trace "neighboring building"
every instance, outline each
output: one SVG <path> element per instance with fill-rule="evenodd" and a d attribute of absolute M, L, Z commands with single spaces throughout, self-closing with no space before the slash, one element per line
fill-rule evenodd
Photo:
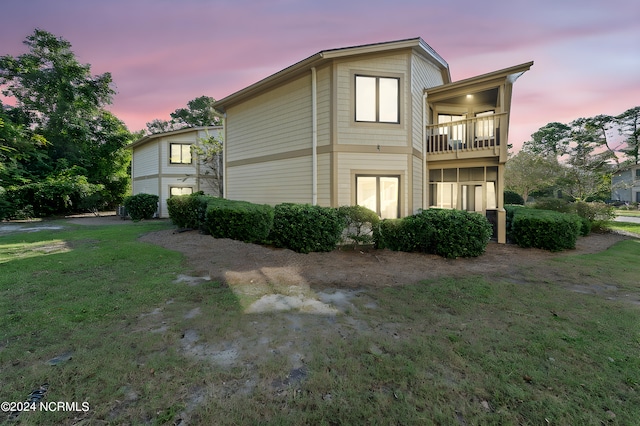
<path fill-rule="evenodd" d="M 159 196 L 158 217 L 168 217 L 166 201 L 169 197 L 176 195 L 190 194 L 201 190 L 210 195 L 218 195 L 204 165 L 197 161 L 197 157 L 191 150 L 192 145 L 198 143 L 198 138 L 217 137 L 222 128 L 215 126 L 188 128 L 168 132 L 148 135 L 128 146 L 132 151 L 131 175 L 132 179 L 132 194 L 147 193 Z"/>
<path fill-rule="evenodd" d="M 640 203 L 640 163 L 621 170 L 613 174 L 612 179 L 612 192 L 611 196 L 612 200 L 621 201 L 627 203 L 631 203 L 633 202 Z"/>
<path fill-rule="evenodd" d="M 227 198 L 275 205 L 282 202 L 312 203 L 324 206 L 363 205 L 377 212 L 383 218 L 403 217 L 431 207 L 463 209 L 483 213 L 493 222 L 499 242 L 505 242 L 505 213 L 503 208 L 504 166 L 507 159 L 508 126 L 513 82 L 532 66 L 532 62 L 452 83 L 448 63 L 420 38 L 322 51 L 227 97 L 215 103 L 214 107 L 225 115 L 225 194 Z"/>

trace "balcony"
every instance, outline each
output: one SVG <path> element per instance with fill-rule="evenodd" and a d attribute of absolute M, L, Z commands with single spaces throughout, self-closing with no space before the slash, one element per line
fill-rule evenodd
<path fill-rule="evenodd" d="M 508 113 L 499 113 L 488 115 L 478 116 L 471 118 L 454 120 L 450 122 L 426 126 L 426 151 L 431 160 L 439 160 L 463 158 L 492 157 L 498 157 L 501 153 L 501 140 L 505 140 L 505 131 L 508 125 Z"/>

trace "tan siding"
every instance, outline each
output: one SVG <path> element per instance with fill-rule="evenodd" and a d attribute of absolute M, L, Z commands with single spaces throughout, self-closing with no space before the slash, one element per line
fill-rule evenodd
<path fill-rule="evenodd" d="M 284 202 L 312 203 L 312 193 L 311 157 L 302 157 L 231 167 L 227 169 L 227 191 L 226 198 L 240 200 L 273 205 Z"/>
<path fill-rule="evenodd" d="M 318 130 L 318 146 L 329 145 L 331 141 L 331 75 L 332 67 L 326 67 L 317 71 L 317 92 Z"/>
<path fill-rule="evenodd" d="M 369 173 L 374 174 L 382 174 L 386 172 L 397 174 L 401 174 L 401 214 L 405 216 L 408 209 L 407 202 L 408 198 L 407 165 L 407 155 L 403 154 L 370 154 L 348 153 L 340 153 L 338 156 L 338 205 L 351 205 L 355 203 L 355 191 L 353 179 L 353 173 L 365 174 Z"/>
<path fill-rule="evenodd" d="M 413 211 L 409 212 L 409 214 L 417 213 L 418 210 L 422 208 L 422 197 L 423 199 L 422 185 L 423 177 L 421 163 L 420 159 L 416 157 L 412 157 L 413 165 Z"/>
<path fill-rule="evenodd" d="M 327 207 L 331 206 L 331 200 L 330 193 L 331 185 L 330 172 L 331 174 L 330 165 L 330 154 L 322 154 L 317 157 L 318 169 L 317 188 L 318 192 L 317 201 L 318 205 Z"/>
<path fill-rule="evenodd" d="M 157 175 L 159 171 L 158 166 L 158 146 L 157 142 L 153 142 L 134 149 L 133 154 L 132 169 L 132 177 L 134 178 L 144 176 Z"/>
<path fill-rule="evenodd" d="M 424 89 L 438 86 L 443 84 L 442 75 L 439 69 L 434 65 L 419 55 L 414 54 L 412 58 L 411 74 L 412 78 L 411 90 L 412 94 L 412 110 L 413 114 L 412 127 L 412 134 L 413 146 L 415 149 L 422 150 L 422 139 L 423 131 L 422 127 L 423 121 L 423 97 Z"/>
<path fill-rule="evenodd" d="M 142 193 L 151 194 L 157 195 L 158 189 L 158 178 L 149 178 L 147 179 L 134 180 L 132 183 L 132 195 L 134 195 Z"/>
<path fill-rule="evenodd" d="M 337 64 L 337 113 L 338 143 L 345 144 L 407 146 L 407 129 L 408 109 L 411 105 L 407 100 L 407 89 L 410 83 L 408 82 L 409 56 L 408 52 L 399 54 L 345 62 Z M 401 97 L 402 101 L 400 108 L 400 125 L 372 123 L 355 123 L 354 118 L 354 109 L 353 104 L 355 95 L 353 89 L 355 73 L 360 74 L 368 74 L 374 76 L 392 76 L 401 78 Z"/>
<path fill-rule="evenodd" d="M 227 129 L 227 138 L 234 141 L 233 145 L 228 147 L 227 161 L 234 161 L 311 147 L 311 73 L 304 76 L 228 110 Z"/>

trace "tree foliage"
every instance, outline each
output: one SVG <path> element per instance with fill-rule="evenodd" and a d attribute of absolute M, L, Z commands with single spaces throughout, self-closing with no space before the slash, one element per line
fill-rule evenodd
<path fill-rule="evenodd" d="M 543 188 L 534 188 L 533 182 L 526 182 L 522 175 L 530 174 L 535 175 L 534 171 L 525 172 L 518 169 L 525 166 L 517 163 L 526 156 L 530 157 L 553 158 L 559 161 L 561 168 L 549 179 L 543 179 L 544 185 L 553 185 L 575 199 L 584 200 L 595 198 L 608 198 L 610 190 L 611 173 L 629 163 L 636 164 L 640 161 L 639 149 L 640 143 L 640 107 L 634 107 L 617 116 L 601 115 L 585 118 L 578 118 L 567 124 L 552 122 L 542 127 L 532 135 L 532 139 L 523 145 L 523 151 L 528 153 L 519 158 L 514 157 L 507 162 L 507 188 L 523 194 L 525 189 L 538 190 Z M 617 145 L 614 137 L 616 128 L 624 139 L 621 145 Z M 543 159 L 528 158 L 532 163 L 528 167 L 536 167 L 535 162 Z"/>
<path fill-rule="evenodd" d="M 156 119 L 146 124 L 147 128 L 150 133 L 160 133 L 189 127 L 216 126 L 221 125 L 221 120 L 219 114 L 215 112 L 213 105 L 216 99 L 206 96 L 201 96 L 188 102 L 186 108 L 179 108 L 170 114 L 171 120 L 166 120 Z"/>
<path fill-rule="evenodd" d="M 626 157 L 628 163 L 635 164 L 640 164 L 640 105 L 627 110 L 615 118 L 618 125 L 620 135 L 624 137 L 625 146 L 621 149 Z"/>
<path fill-rule="evenodd" d="M 198 179 L 202 179 L 201 186 L 208 186 L 213 194 L 220 197 L 224 196 L 223 171 L 223 140 L 222 135 L 215 136 L 211 135 L 207 135 L 207 137 L 201 138 L 197 138 L 197 143 L 192 146 L 192 150 L 197 156 L 202 165 Z"/>
<path fill-rule="evenodd" d="M 68 41 L 37 28 L 24 42 L 29 51 L 19 56 L 4 55 L 0 57 L 0 86 L 4 95 L 15 101 L 15 107 L 0 105 L 0 186 L 5 187 L 23 185 L 61 175 L 86 177 L 89 184 L 103 185 L 102 201 L 111 204 L 120 202 L 129 184 L 128 168 L 130 160 L 129 153 L 124 147 L 133 139 L 125 124 L 104 108 L 110 104 L 115 93 L 110 73 L 92 76 L 90 65 L 79 63 Z"/>
<path fill-rule="evenodd" d="M 505 188 L 518 194 L 526 201 L 530 193 L 536 191 L 541 191 L 554 185 L 559 177 L 562 175 L 562 167 L 559 163 L 557 157 L 550 154 L 537 153 L 527 149 L 523 149 L 517 154 L 509 159 L 506 164 L 505 171 Z"/>

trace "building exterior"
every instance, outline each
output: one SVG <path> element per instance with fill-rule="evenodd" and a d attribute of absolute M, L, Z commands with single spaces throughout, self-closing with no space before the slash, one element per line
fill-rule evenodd
<path fill-rule="evenodd" d="M 612 179 L 612 192 L 611 196 L 612 200 L 628 203 L 640 203 L 640 164 L 636 164 L 621 170 L 613 174 Z"/>
<path fill-rule="evenodd" d="M 192 146 L 198 143 L 199 138 L 217 137 L 223 128 L 215 126 L 188 128 L 162 133 L 148 135 L 128 146 L 132 151 L 132 164 L 131 168 L 132 188 L 132 194 L 147 193 L 159 196 L 158 216 L 162 218 L 168 217 L 166 201 L 169 197 L 176 195 L 190 194 L 201 190 L 210 195 L 219 195 L 215 184 L 207 172 L 207 168 L 192 151 Z"/>
<path fill-rule="evenodd" d="M 383 218 L 403 217 L 431 207 L 464 209 L 485 214 L 494 224 L 498 241 L 505 242 L 505 213 L 503 207 L 503 185 L 504 165 L 507 159 L 508 126 L 513 82 L 532 66 L 532 62 L 453 83 L 446 61 L 420 38 L 397 41 L 322 51 L 217 102 L 214 107 L 225 115 L 224 138 L 225 194 L 227 198 L 275 205 L 282 202 L 312 203 L 324 206 L 363 205 L 377 212 Z"/>

